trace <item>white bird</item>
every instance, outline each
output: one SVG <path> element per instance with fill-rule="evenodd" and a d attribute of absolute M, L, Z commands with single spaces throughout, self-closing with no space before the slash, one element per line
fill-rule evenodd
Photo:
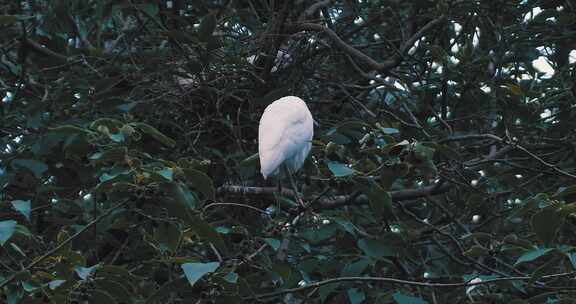
<path fill-rule="evenodd" d="M 261 172 L 265 180 L 269 176 L 278 174 L 280 166 L 284 165 L 288 169 L 290 179 L 292 174 L 301 168 L 305 160 L 311 149 L 312 144 L 314 120 L 305 102 L 300 98 L 293 96 L 287 96 L 279 99 L 267 106 L 260 120 L 258 141 Z"/>

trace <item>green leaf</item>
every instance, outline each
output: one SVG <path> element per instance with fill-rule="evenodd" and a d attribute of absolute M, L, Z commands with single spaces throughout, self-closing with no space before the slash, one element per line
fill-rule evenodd
<path fill-rule="evenodd" d="M 160 142 L 169 147 L 173 147 L 176 146 L 176 142 L 172 139 L 163 134 L 155 128 L 147 124 L 143 123 L 130 123 L 131 126 L 136 128 Z"/>
<path fill-rule="evenodd" d="M 335 223 L 336 223 L 341 226 L 344 230 L 354 236 L 356 235 L 356 228 L 352 222 L 346 219 L 337 217 L 334 217 L 333 219 Z"/>
<path fill-rule="evenodd" d="M 208 175 L 203 172 L 193 169 L 183 169 L 185 176 L 195 189 L 199 190 L 205 197 L 205 198 L 213 200 L 215 197 L 215 188 L 212 179 Z"/>
<path fill-rule="evenodd" d="M 176 224 L 168 222 L 163 222 L 165 223 L 160 223 L 158 228 L 156 231 L 156 238 L 161 245 L 161 249 L 168 250 L 174 252 L 177 250 L 180 239 L 182 232 Z"/>
<path fill-rule="evenodd" d="M 224 278 L 227 282 L 235 284 L 238 282 L 239 275 L 238 274 L 234 272 L 229 272 Z"/>
<path fill-rule="evenodd" d="M 574 213 L 576 213 L 576 203 L 569 203 L 571 204 L 566 204 L 559 207 L 556 211 L 564 218 L 564 217 Z"/>
<path fill-rule="evenodd" d="M 31 208 L 31 201 L 29 200 L 25 201 L 19 200 L 15 200 L 11 202 L 13 208 L 20 213 L 25 216 L 28 221 L 30 220 Z"/>
<path fill-rule="evenodd" d="M 392 214 L 392 201 L 390 193 L 386 191 L 376 183 L 372 181 L 367 182 L 362 180 L 357 180 L 355 184 L 357 185 L 359 190 L 363 192 L 368 198 L 370 207 L 374 212 L 374 214 L 381 218 L 389 218 Z"/>
<path fill-rule="evenodd" d="M 106 130 L 111 130 L 115 131 L 121 129 L 124 124 L 124 123 L 116 119 L 108 118 L 99 118 L 91 123 L 89 127 L 95 130 L 102 129 L 98 127 L 106 127 Z"/>
<path fill-rule="evenodd" d="M 192 214 L 188 223 L 191 227 L 198 235 L 202 239 L 213 243 L 220 251 L 226 252 L 227 250 L 225 243 L 221 237 L 211 225 L 199 217 Z"/>
<path fill-rule="evenodd" d="M 363 251 L 366 256 L 374 258 L 391 257 L 395 256 L 394 252 L 387 246 L 382 242 L 378 240 L 372 239 L 361 239 L 357 242 L 357 246 Z"/>
<path fill-rule="evenodd" d="M 552 272 L 551 269 L 555 269 L 553 267 L 554 264 L 558 263 L 558 258 L 553 258 L 548 261 L 542 265 L 538 267 L 535 271 L 532 272 L 531 277 L 528 283 L 528 286 L 531 286 L 541 278 L 548 273 Z"/>
<path fill-rule="evenodd" d="M 287 264 L 278 263 L 273 265 L 271 270 L 278 275 L 285 281 L 289 281 L 292 276 L 294 273 L 293 269 Z"/>
<path fill-rule="evenodd" d="M 121 284 L 117 282 L 109 280 L 95 280 L 94 283 L 97 289 L 104 290 L 113 297 L 118 300 L 119 303 L 132 303 L 132 297 L 129 291 Z"/>
<path fill-rule="evenodd" d="M 187 279 L 191 286 L 194 286 L 195 283 L 205 275 L 213 272 L 220 266 L 220 262 L 211 262 L 209 263 L 186 263 L 181 265 Z"/>
<path fill-rule="evenodd" d="M 280 248 L 281 244 L 281 241 L 277 239 L 269 238 L 265 238 L 264 241 L 276 251 Z"/>
<path fill-rule="evenodd" d="M 413 146 L 413 150 L 417 158 L 423 161 L 432 159 L 434 155 L 435 151 L 435 149 L 426 145 L 422 143 L 417 143 Z"/>
<path fill-rule="evenodd" d="M 110 304 L 114 304 L 118 303 L 112 296 L 105 291 L 97 289 L 89 290 L 88 303 L 93 304 L 91 303 L 98 304 L 103 303 Z"/>
<path fill-rule="evenodd" d="M 514 266 L 516 266 L 520 264 L 525 262 L 529 262 L 539 258 L 540 257 L 547 254 L 548 253 L 553 250 L 555 250 L 552 248 L 541 248 L 537 249 L 526 252 L 521 256 L 520 256 L 514 264 Z"/>
<path fill-rule="evenodd" d="M 27 159 L 16 159 L 11 162 L 11 164 L 12 168 L 16 169 L 21 168 L 25 168 L 29 170 L 34 174 L 36 178 L 41 178 L 42 174 L 48 170 L 48 166 L 43 162 L 37 160 Z"/>
<path fill-rule="evenodd" d="M 9 221 L 4 221 L 0 222 L 0 245 L 4 246 L 4 245 L 10 238 L 14 232 L 15 231 L 17 222 L 13 220 L 7 220 Z"/>
<path fill-rule="evenodd" d="M 343 177 L 348 176 L 354 174 L 354 170 L 352 169 L 347 165 L 342 163 L 336 162 L 328 162 L 328 167 L 332 173 L 335 177 Z"/>
<path fill-rule="evenodd" d="M 335 284 L 330 284 L 324 285 L 319 288 L 319 294 L 321 299 L 321 303 L 327 303 L 327 301 L 326 301 L 329 296 L 336 291 L 341 284 L 339 283 L 333 283 Z"/>
<path fill-rule="evenodd" d="M 138 282 L 138 278 L 133 275 L 126 269 L 122 267 L 109 265 L 103 265 L 97 269 L 95 277 L 107 281 L 112 281 L 121 284 L 125 289 L 129 291 L 136 290 Z"/>
<path fill-rule="evenodd" d="M 168 195 L 166 198 L 168 199 L 167 206 L 169 214 L 176 217 L 186 220 L 188 219 L 187 214 L 196 207 L 196 202 L 191 194 L 188 188 L 181 184 L 176 182 L 168 182 L 164 183 L 161 183 L 160 186 Z"/>
<path fill-rule="evenodd" d="M 393 294 L 393 299 L 399 304 L 427 304 L 428 302 L 420 298 L 409 295 L 406 295 L 398 291 Z"/>
<path fill-rule="evenodd" d="M 342 269 L 341 276 L 360 276 L 372 263 L 373 265 L 373 260 L 372 260 L 368 258 L 359 258 L 358 260 L 351 263 L 349 263 L 345 264 L 344 268 Z"/>
<path fill-rule="evenodd" d="M 464 256 L 476 258 L 477 257 L 486 256 L 489 252 L 490 251 L 486 248 L 480 245 L 473 245 L 468 250 L 463 253 Z"/>
<path fill-rule="evenodd" d="M 123 142 L 125 139 L 124 134 L 122 132 L 118 132 L 116 133 L 111 133 L 108 135 L 111 140 L 115 142 Z"/>
<path fill-rule="evenodd" d="M 198 32 L 199 36 L 199 40 L 202 41 L 206 42 L 212 35 L 212 34 L 216 28 L 217 24 L 216 16 L 213 14 L 209 14 L 203 18 L 200 24 L 199 30 Z"/>
<path fill-rule="evenodd" d="M 383 190 L 389 191 L 392 186 L 397 179 L 406 175 L 408 171 L 408 165 L 404 163 L 400 163 L 392 166 L 384 166 L 380 171 L 380 184 Z"/>
<path fill-rule="evenodd" d="M 564 221 L 564 217 L 552 207 L 548 207 L 541 210 L 533 215 L 531 221 L 533 230 L 536 234 L 538 238 L 544 242 L 544 244 L 549 245 L 555 239 L 556 233 L 561 226 L 562 226 Z"/>
<path fill-rule="evenodd" d="M 573 270 L 576 270 L 576 252 L 570 252 L 569 254 L 568 252 L 568 257 L 571 263 Z"/>
<path fill-rule="evenodd" d="M 64 283 L 67 281 L 65 280 L 53 280 L 49 282 L 48 285 L 51 290 L 55 290 L 56 289 Z"/>
<path fill-rule="evenodd" d="M 151 17 L 156 17 L 159 13 L 160 11 L 159 6 L 154 3 L 147 3 L 145 4 L 140 4 L 139 7 Z"/>
<path fill-rule="evenodd" d="M 350 304 L 361 304 L 366 298 L 365 294 L 361 289 L 355 288 L 350 288 L 352 289 L 348 289 L 347 293 L 350 301 Z"/>
<path fill-rule="evenodd" d="M 560 199 L 569 196 L 575 195 L 576 193 L 576 185 L 571 185 L 567 187 L 561 187 L 550 197 L 553 199 Z"/>
<path fill-rule="evenodd" d="M 388 134 L 398 134 L 399 132 L 399 130 L 395 128 L 382 128 L 383 133 Z"/>
<path fill-rule="evenodd" d="M 166 180 L 171 181 L 173 180 L 173 172 L 174 172 L 172 168 L 163 168 L 163 169 L 155 171 L 158 174 L 166 179 Z"/>
<path fill-rule="evenodd" d="M 83 280 L 85 280 L 91 276 L 95 271 L 98 268 L 99 264 L 97 264 L 91 267 L 84 267 L 78 266 L 74 267 L 74 270 L 79 277 Z"/>

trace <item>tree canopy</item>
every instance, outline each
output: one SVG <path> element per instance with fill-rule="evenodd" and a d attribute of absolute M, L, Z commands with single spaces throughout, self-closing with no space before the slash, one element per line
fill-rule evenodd
<path fill-rule="evenodd" d="M 26 0 L 2 2 L 0 8 L 0 299 L 4 303 L 452 303 L 574 303 L 576 265 L 576 167 L 575 162 L 576 6 L 571 0 L 408 0 L 160 0 Z M 302 193 L 304 206 L 297 203 L 292 187 L 280 188 L 260 176 L 257 152 L 258 123 L 264 107 L 287 94 L 305 99 L 317 124 L 311 153 L 296 179 Z"/>

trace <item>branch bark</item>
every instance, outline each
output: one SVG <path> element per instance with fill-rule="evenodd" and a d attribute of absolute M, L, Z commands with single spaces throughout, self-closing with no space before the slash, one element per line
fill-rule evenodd
<path fill-rule="evenodd" d="M 448 191 L 452 188 L 449 184 L 445 183 L 440 185 L 434 185 L 420 188 L 397 191 L 390 192 L 393 202 L 412 200 L 424 197 L 438 195 Z M 365 195 L 361 195 L 354 197 L 356 195 L 338 195 L 319 199 L 315 204 L 315 208 L 323 210 L 328 209 L 335 209 L 347 205 L 360 205 L 367 204 L 368 200 Z M 218 193 L 222 194 L 226 193 L 235 194 L 262 195 L 270 196 L 277 192 L 277 187 L 249 187 L 230 185 L 218 187 Z M 294 197 L 294 193 L 292 189 L 282 188 L 280 194 L 283 196 Z M 311 197 L 307 200 L 315 200 L 317 197 Z"/>
<path fill-rule="evenodd" d="M 430 30 L 440 24 L 446 19 L 446 15 L 441 15 L 441 16 L 429 22 L 403 43 L 400 47 L 398 53 L 383 62 L 379 62 L 350 45 L 340 38 L 338 34 L 329 28 L 319 24 L 307 23 L 300 23 L 290 24 L 288 28 L 290 32 L 309 31 L 323 32 L 328 36 L 337 47 L 349 55 L 362 61 L 372 69 L 378 71 L 387 71 L 399 65 L 402 61 L 403 55 L 413 46 L 415 42 L 423 36 Z"/>

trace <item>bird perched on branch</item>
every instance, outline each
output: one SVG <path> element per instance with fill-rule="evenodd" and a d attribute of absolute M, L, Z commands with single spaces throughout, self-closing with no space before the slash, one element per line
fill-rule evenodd
<path fill-rule="evenodd" d="M 293 185 L 292 175 L 301 168 L 305 160 L 311 149 L 312 144 L 314 120 L 305 102 L 300 98 L 293 96 L 287 96 L 279 99 L 267 106 L 260 120 L 259 127 L 259 154 L 261 170 L 264 179 L 277 174 L 283 165 L 288 170 L 288 174 Z"/>

